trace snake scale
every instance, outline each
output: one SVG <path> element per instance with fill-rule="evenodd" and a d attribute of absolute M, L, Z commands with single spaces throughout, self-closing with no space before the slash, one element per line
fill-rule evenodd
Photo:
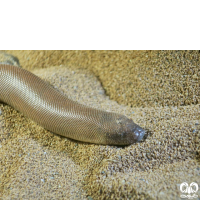
<path fill-rule="evenodd" d="M 0 64 L 0 101 L 8 104 L 46 129 L 63 136 L 76 140 L 91 143 L 110 145 L 128 145 L 142 140 L 145 133 L 144 129 L 143 129 L 125 116 L 120 114 L 100 110 L 83 105 L 71 100 L 56 90 L 44 81 L 32 73 L 24 69 L 12 65 Z"/>

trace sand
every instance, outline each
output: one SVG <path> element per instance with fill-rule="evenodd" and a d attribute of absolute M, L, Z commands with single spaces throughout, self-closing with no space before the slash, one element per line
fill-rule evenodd
<path fill-rule="evenodd" d="M 147 136 L 144 141 L 124 147 L 89 144 L 68 139 L 54 134 L 44 129 L 8 105 L 0 103 L 0 199 L 7 199 L 145 199 L 180 199 L 180 184 L 184 182 L 190 183 L 195 182 L 200 186 L 200 89 L 200 72 L 199 51 L 72 51 L 6 51 L 17 57 L 22 67 L 31 71 L 43 79 L 70 98 L 83 104 L 98 108 L 123 114 L 132 119 L 147 131 Z M 200 188 L 196 194 L 200 197 Z"/>

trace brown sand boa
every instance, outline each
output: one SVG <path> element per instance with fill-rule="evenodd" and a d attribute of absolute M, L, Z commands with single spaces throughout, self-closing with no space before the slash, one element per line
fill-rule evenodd
<path fill-rule="evenodd" d="M 12 65 L 0 64 L 0 101 L 10 105 L 48 130 L 63 136 L 77 140 L 91 143 L 113 145 L 128 145 L 142 140 L 145 132 L 141 127 L 137 125 L 130 119 L 120 114 L 108 112 L 88 107 L 80 104 L 67 98 L 67 97 L 60 93 L 37 76 L 26 70 Z"/>

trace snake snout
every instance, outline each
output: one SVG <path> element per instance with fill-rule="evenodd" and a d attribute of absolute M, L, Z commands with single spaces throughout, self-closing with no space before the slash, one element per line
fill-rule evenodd
<path fill-rule="evenodd" d="M 128 124 L 127 125 L 128 130 L 130 137 L 129 139 L 132 141 L 137 142 L 141 141 L 143 138 L 145 134 L 145 130 L 138 125 L 136 124 L 131 120 L 132 121 Z"/>
<path fill-rule="evenodd" d="M 137 126 L 137 127 L 134 131 L 135 135 L 134 133 L 135 136 L 134 136 L 136 140 L 137 141 L 141 141 L 143 138 L 145 134 L 145 130 L 143 129 L 139 126 Z"/>

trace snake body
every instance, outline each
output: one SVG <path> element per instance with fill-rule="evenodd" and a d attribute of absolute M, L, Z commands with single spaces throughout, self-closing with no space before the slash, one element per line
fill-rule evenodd
<path fill-rule="evenodd" d="M 85 106 L 69 99 L 44 81 L 32 73 L 24 69 L 12 65 L 0 64 L 0 101 L 10 105 L 46 129 L 60 135 L 80 141 L 99 144 L 116 145 L 128 145 L 142 140 L 145 133 L 143 129 L 125 116 L 120 114 L 100 110 Z"/>

